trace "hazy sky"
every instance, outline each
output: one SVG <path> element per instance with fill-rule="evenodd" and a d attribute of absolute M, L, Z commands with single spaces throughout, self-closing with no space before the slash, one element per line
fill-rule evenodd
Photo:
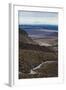
<path fill-rule="evenodd" d="M 58 13 L 53 12 L 55 13 L 51 12 L 42 12 L 28 11 L 19 11 L 18 14 L 18 23 L 21 24 L 43 24 L 56 25 L 58 24 Z"/>

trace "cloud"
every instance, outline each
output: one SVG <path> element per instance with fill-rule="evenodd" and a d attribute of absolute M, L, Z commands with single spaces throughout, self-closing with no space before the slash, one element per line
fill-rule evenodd
<path fill-rule="evenodd" d="M 19 24 L 48 24 L 57 25 L 58 23 L 58 13 L 46 12 L 33 12 L 27 11 L 29 12 L 25 11 L 19 11 L 18 14 L 19 12 L 18 17 Z"/>

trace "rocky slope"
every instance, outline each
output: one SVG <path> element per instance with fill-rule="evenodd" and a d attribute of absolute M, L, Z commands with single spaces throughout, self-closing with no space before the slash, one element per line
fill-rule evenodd
<path fill-rule="evenodd" d="M 20 80 L 22 78 L 33 78 L 48 77 L 53 77 L 58 76 L 58 56 L 56 52 L 55 52 L 51 49 L 49 47 L 43 46 L 38 45 L 38 44 L 29 37 L 28 38 L 28 34 L 24 31 L 25 30 L 19 29 L 19 76 Z M 38 67 L 40 68 L 37 68 Z"/>

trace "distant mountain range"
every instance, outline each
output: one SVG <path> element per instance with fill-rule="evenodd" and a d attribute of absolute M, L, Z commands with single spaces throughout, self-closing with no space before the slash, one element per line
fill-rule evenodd
<path fill-rule="evenodd" d="M 58 26 L 54 25 L 19 25 L 19 28 L 22 29 L 27 32 L 29 37 L 34 38 L 42 38 L 54 36 L 54 37 L 57 36 L 58 36 Z"/>
<path fill-rule="evenodd" d="M 58 26 L 56 25 L 19 25 L 19 27 L 25 29 L 25 30 L 28 29 L 34 30 L 35 29 L 43 29 L 54 30 L 58 30 Z"/>

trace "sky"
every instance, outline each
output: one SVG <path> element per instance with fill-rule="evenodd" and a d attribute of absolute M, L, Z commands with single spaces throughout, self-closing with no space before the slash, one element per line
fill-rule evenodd
<path fill-rule="evenodd" d="M 54 25 L 58 25 L 58 13 L 56 12 L 46 12 L 32 11 L 18 11 L 18 23 L 20 24 L 24 24 L 22 25 L 27 24 L 27 25 L 30 24 L 32 25 L 33 24 L 43 24 Z"/>

